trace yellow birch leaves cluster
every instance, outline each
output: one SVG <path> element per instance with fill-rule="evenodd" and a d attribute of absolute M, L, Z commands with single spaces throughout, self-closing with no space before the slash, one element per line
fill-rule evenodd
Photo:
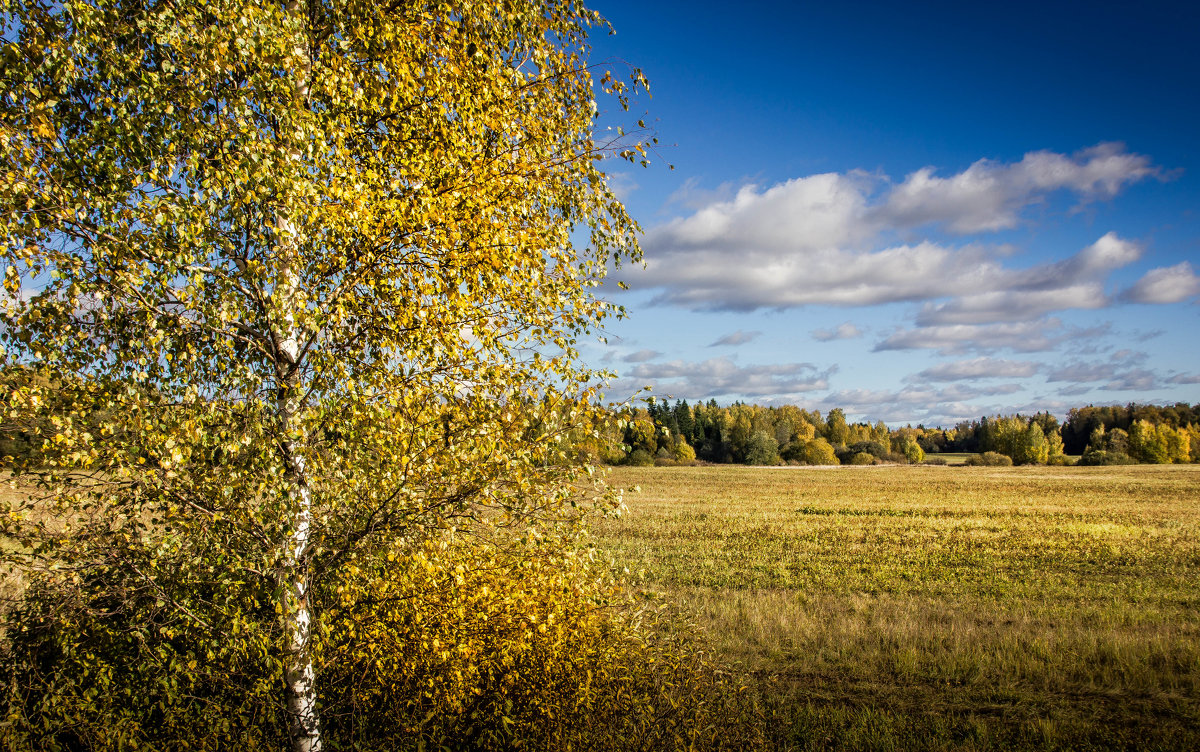
<path fill-rule="evenodd" d="M 616 311 L 597 291 L 612 263 L 638 257 L 636 227 L 608 186 L 593 133 L 598 113 L 586 39 L 604 20 L 572 0 L 437 3 L 322 0 L 286 3 L 263 0 L 4 0 L 0 5 L 0 227 L 3 240 L 3 433 L 13 485 L 0 526 L 6 579 L 0 687 L 9 720 L 0 730 L 8 748 L 239 748 L 276 747 L 288 732 L 279 680 L 297 658 L 286 649 L 287 615 L 302 607 L 313 614 L 311 654 L 327 747 L 357 743 L 396 750 L 468 734 L 476 748 L 512 748 L 516 733 L 567 740 L 570 713 L 603 700 L 589 689 L 565 706 L 542 706 L 536 690 L 549 675 L 576 688 L 581 675 L 652 693 L 656 680 L 632 669 L 615 645 L 635 645 L 598 604 L 609 586 L 601 570 L 576 557 L 576 508 L 616 505 L 612 494 L 572 461 L 563 436 L 597 429 L 596 375 L 579 362 L 577 346 Z M 621 105 L 646 82 L 636 73 L 600 84 Z"/>

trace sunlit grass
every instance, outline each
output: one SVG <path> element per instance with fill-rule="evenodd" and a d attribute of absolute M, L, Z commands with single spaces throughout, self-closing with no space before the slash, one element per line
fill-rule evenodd
<path fill-rule="evenodd" d="M 798 748 L 943 749 L 1074 748 L 1193 749 L 1200 739 L 1200 466 L 1109 468 L 1005 468 L 905 467 L 824 469 L 664 468 L 619 469 L 612 482 L 643 490 L 625 495 L 629 513 L 596 527 L 597 542 L 644 581 L 690 608 L 721 652 L 762 677 L 765 697 L 777 715 L 780 744 Z"/>

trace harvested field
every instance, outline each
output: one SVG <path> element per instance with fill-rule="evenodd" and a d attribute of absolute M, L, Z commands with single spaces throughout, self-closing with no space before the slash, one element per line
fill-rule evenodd
<path fill-rule="evenodd" d="M 626 494 L 627 515 L 596 526 L 597 543 L 647 587 L 661 591 L 689 609 L 721 654 L 751 670 L 773 714 L 780 749 L 1196 749 L 1200 737 L 1200 466 L 974 468 L 896 466 L 776 472 L 761 467 L 618 468 L 612 483 L 642 491 Z"/>

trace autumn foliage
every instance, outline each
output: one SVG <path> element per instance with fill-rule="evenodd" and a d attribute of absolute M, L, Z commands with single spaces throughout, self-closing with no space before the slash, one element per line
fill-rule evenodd
<path fill-rule="evenodd" d="M 602 378 L 578 361 L 578 342 L 619 311 L 594 293 L 613 261 L 638 257 L 636 227 L 608 186 L 602 159 L 646 157 L 644 143 L 595 141 L 598 87 L 620 108 L 645 83 L 639 72 L 593 77 L 586 39 L 604 20 L 575 2 L 384 3 L 361 0 L 62 0 L 7 0 L 1 6 L 0 199 L 4 292 L 0 314 L 6 388 L 2 432 L 21 455 L 0 522 L 6 583 L 0 646 L 0 745 L 10 749 L 234 749 L 635 748 L 673 734 L 715 745 L 724 682 L 619 609 L 603 564 L 584 564 L 576 531 L 584 510 L 612 511 L 620 502 L 589 469 L 574 462 L 566 435 L 593 432 Z"/>

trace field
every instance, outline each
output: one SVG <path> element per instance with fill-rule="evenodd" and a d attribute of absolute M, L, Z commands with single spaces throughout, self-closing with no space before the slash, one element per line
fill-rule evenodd
<path fill-rule="evenodd" d="M 929 459 L 939 458 L 946 461 L 950 465 L 961 465 L 965 463 L 968 458 L 974 456 L 972 453 L 947 453 L 928 454 Z"/>
<path fill-rule="evenodd" d="M 889 467 L 843 468 L 621 468 L 613 472 L 614 485 L 641 490 L 625 494 L 628 513 L 595 526 L 596 543 L 647 588 L 683 605 L 723 659 L 741 664 L 772 716 L 772 728 L 780 749 L 1136 749 L 1191 750 L 1200 748 L 1200 467 L 1039 468 Z"/>

